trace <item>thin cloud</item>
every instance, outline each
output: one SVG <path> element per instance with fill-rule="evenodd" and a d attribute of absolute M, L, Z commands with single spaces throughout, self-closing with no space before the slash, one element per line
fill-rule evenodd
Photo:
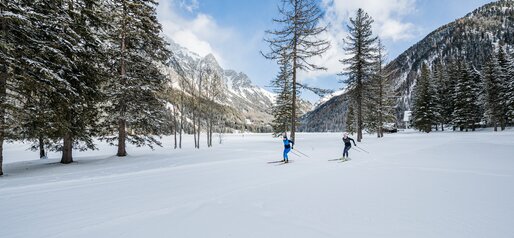
<path fill-rule="evenodd" d="M 327 32 L 322 37 L 330 41 L 332 48 L 322 57 L 311 59 L 317 64 L 327 67 L 328 71 L 316 71 L 303 73 L 302 78 L 306 81 L 317 78 L 331 75 L 335 75 L 342 72 L 344 66 L 339 62 L 345 56 L 343 39 L 347 36 L 347 26 L 349 18 L 354 16 L 357 9 L 361 8 L 371 16 L 374 20 L 373 31 L 384 40 L 397 41 L 409 40 L 415 37 L 419 34 L 419 29 L 413 24 L 405 20 L 405 17 L 416 12 L 416 4 L 415 0 L 361 0 L 357 1 L 353 0 L 322 0 L 321 6 L 325 11 L 325 15 L 319 24 L 328 26 Z"/>
<path fill-rule="evenodd" d="M 186 10 L 191 13 L 199 8 L 199 2 L 196 0 L 182 0 L 180 3 L 180 7 Z"/>
<path fill-rule="evenodd" d="M 182 46 L 198 54 L 203 57 L 209 54 L 213 54 L 217 58 L 220 63 L 225 61 L 222 52 L 217 51 L 213 45 L 214 44 L 225 41 L 234 35 L 234 32 L 230 29 L 224 28 L 218 25 L 212 17 L 208 15 L 200 13 L 196 14 L 194 18 L 188 19 L 177 13 L 177 5 L 172 1 L 160 1 L 157 10 L 158 16 L 163 28 L 163 33 Z M 180 9 L 193 10 L 198 7 L 198 2 L 194 0 L 192 1 L 188 1 L 188 5 L 182 1 L 177 4 Z"/>

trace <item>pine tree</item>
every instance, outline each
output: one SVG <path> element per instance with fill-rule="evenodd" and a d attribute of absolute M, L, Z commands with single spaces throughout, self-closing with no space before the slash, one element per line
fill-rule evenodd
<path fill-rule="evenodd" d="M 279 136 L 285 132 L 290 131 L 291 127 L 291 122 L 292 98 L 292 88 L 291 65 L 286 53 L 283 53 L 281 58 L 279 62 L 280 67 L 280 71 L 275 79 L 271 81 L 271 85 L 273 89 L 277 96 L 276 97 L 275 103 L 272 108 L 272 113 L 271 113 L 274 117 L 272 124 L 273 131 L 275 136 Z"/>
<path fill-rule="evenodd" d="M 458 70 L 455 71 L 455 75 L 451 76 L 451 72 L 456 65 L 450 62 L 447 67 L 439 60 L 434 66 L 433 74 L 435 88 L 434 90 L 436 99 L 435 100 L 436 105 L 435 106 L 437 122 L 441 125 L 441 130 L 444 131 L 444 127 L 448 125 L 452 122 L 453 115 L 453 104 L 454 102 L 451 95 L 453 95 L 454 91 L 454 85 L 457 80 L 458 76 Z"/>
<path fill-rule="evenodd" d="M 441 124 L 441 130 L 444 131 L 444 123 L 443 117 L 444 111 L 443 113 L 444 106 L 441 102 L 445 96 L 443 92 L 445 88 L 445 79 L 444 70 L 441 62 L 436 62 L 432 68 L 432 78 L 434 81 L 433 86 L 434 84 L 434 104 L 435 120 L 436 130 L 438 130 Z"/>
<path fill-rule="evenodd" d="M 165 77 L 158 68 L 158 62 L 164 65 L 169 53 L 166 48 L 166 43 L 160 34 L 161 26 L 157 21 L 155 5 L 158 3 L 154 0 L 114 0 L 110 9 L 112 21 L 111 22 L 113 30 L 110 38 L 112 69 L 113 73 L 104 88 L 108 101 L 104 106 L 104 134 L 103 138 L 110 142 L 117 141 L 118 151 L 116 156 L 127 156 L 126 145 L 127 141 L 138 146 L 146 145 L 151 147 L 155 144 L 160 145 L 159 140 L 151 135 L 158 135 L 164 123 L 165 113 L 164 100 L 157 95 L 164 90 Z"/>
<path fill-rule="evenodd" d="M 62 3 L 55 9 L 63 9 L 61 13 L 69 17 L 60 23 L 64 31 L 69 31 L 66 37 L 70 45 L 62 45 L 60 49 L 64 55 L 73 62 L 69 67 L 63 70 L 63 77 L 66 83 L 60 88 L 57 96 L 52 96 L 50 104 L 58 112 L 54 121 L 61 122 L 57 132 L 63 140 L 63 146 L 59 149 L 63 152 L 61 163 L 73 163 L 72 150 L 75 148 L 80 150 L 95 149 L 93 138 L 98 135 L 97 124 L 99 117 L 98 105 L 104 97 L 100 89 L 105 80 L 106 71 L 105 66 L 106 60 L 104 52 L 104 42 L 100 33 L 104 31 L 104 25 L 107 19 L 101 16 L 105 9 L 100 1 L 79 0 Z M 64 103 L 60 98 L 67 98 Z"/>
<path fill-rule="evenodd" d="M 279 60 L 283 58 L 282 54 L 287 51 L 287 58 L 290 59 L 292 66 L 292 96 L 291 101 L 292 105 L 291 110 L 291 129 L 290 138 L 294 141 L 297 124 L 297 101 L 298 83 L 297 74 L 298 70 L 306 71 L 317 70 L 326 70 L 326 68 L 318 66 L 308 61 L 315 56 L 320 56 L 327 51 L 330 46 L 329 42 L 325 40 L 321 40 L 316 37 L 326 31 L 326 27 L 319 27 L 319 22 L 323 14 L 318 5 L 318 1 L 312 0 L 281 0 L 281 4 L 279 11 L 281 18 L 272 20 L 277 23 L 283 25 L 281 30 L 266 31 L 272 38 L 264 40 L 269 44 L 270 52 L 266 54 L 263 54 L 266 59 Z"/>
<path fill-rule="evenodd" d="M 454 113 L 456 105 L 455 97 L 456 93 L 456 86 L 460 79 L 461 65 L 457 60 L 452 60 L 448 65 L 447 69 L 448 77 L 448 81 L 446 85 L 447 87 L 447 92 L 446 96 L 447 102 L 444 112 L 443 117 L 449 120 L 447 123 L 452 125 L 453 131 L 455 131 L 457 126 L 454 123 Z"/>
<path fill-rule="evenodd" d="M 366 82 L 371 78 L 373 74 L 376 50 L 374 46 L 378 38 L 373 36 L 372 27 L 373 19 L 366 13 L 362 9 L 358 9 L 356 13 L 355 19 L 350 18 L 350 25 L 348 25 L 349 34 L 345 41 L 346 45 L 345 49 L 346 53 L 351 57 L 340 61 L 347 66 L 344 73 L 348 78 L 343 82 L 347 84 L 348 89 L 352 89 L 354 96 L 352 100 L 355 101 L 357 122 L 356 128 L 357 130 L 357 141 L 362 141 L 363 119 L 364 88 Z"/>
<path fill-rule="evenodd" d="M 508 99 L 508 116 L 510 125 L 514 124 L 514 55 L 509 58 L 511 59 L 510 66 L 508 70 L 509 74 L 507 85 L 508 91 L 507 95 L 506 95 Z"/>
<path fill-rule="evenodd" d="M 421 69 L 421 75 L 418 77 L 414 91 L 414 106 L 412 114 L 413 122 L 413 126 L 424 132 L 429 133 L 432 129 L 432 125 L 435 124 L 436 117 L 434 104 L 435 100 L 433 88 L 431 84 L 432 81 L 430 72 L 428 66 L 424 63 Z"/>
<path fill-rule="evenodd" d="M 460 75 L 458 82 L 456 83 L 454 96 L 455 106 L 453 114 L 453 123 L 460 128 L 461 131 L 464 130 L 468 131 L 470 128 L 475 131 L 475 126 L 477 122 L 479 122 L 480 114 L 481 116 L 478 96 L 478 92 L 480 85 L 477 85 L 477 75 L 471 67 L 465 63 L 459 67 Z"/>
<path fill-rule="evenodd" d="M 348 100 L 348 108 L 346 114 L 345 113 L 344 123 L 346 127 L 346 132 L 347 132 L 353 135 L 356 132 L 355 127 L 355 122 L 356 120 L 354 106 L 351 100 Z"/>
<path fill-rule="evenodd" d="M 497 76 L 501 74 L 498 71 L 498 65 L 495 58 L 493 58 L 488 60 L 483 68 L 482 79 L 485 85 L 486 99 L 485 97 L 486 112 L 486 117 L 489 118 L 490 122 L 494 127 L 494 131 L 497 131 L 498 126 L 501 121 L 503 116 L 501 102 L 498 93 L 501 89 L 501 82 Z"/>
<path fill-rule="evenodd" d="M 13 100 L 17 85 L 23 80 L 22 71 L 19 67 L 24 52 L 32 42 L 30 33 L 32 29 L 30 22 L 26 20 L 27 12 L 26 8 L 22 5 L 21 1 L 0 1 L 0 37 L 1 41 L 0 46 L 0 176 L 3 175 L 3 146 L 4 140 L 8 139 L 13 135 L 10 133 L 11 127 L 16 120 L 15 115 L 18 110 Z"/>
<path fill-rule="evenodd" d="M 394 96 L 394 92 L 392 88 L 392 84 L 388 81 L 389 79 L 384 75 L 383 66 L 384 68 L 385 54 L 384 56 L 385 49 L 379 38 L 377 46 L 374 72 L 371 79 L 366 86 L 365 94 L 365 98 L 367 109 L 365 116 L 366 127 L 369 132 L 376 132 L 378 138 L 383 137 L 384 125 L 386 123 L 394 123 L 396 119 L 394 109 L 395 105 Z"/>
<path fill-rule="evenodd" d="M 497 65 L 498 67 L 497 72 L 499 73 L 498 78 L 498 83 L 497 92 L 502 116 L 500 120 L 500 126 L 502 131 L 505 129 L 509 120 L 509 107 L 510 107 L 509 103 L 512 99 L 508 97 L 513 93 L 509 92 L 510 82 L 512 80 L 510 76 L 511 72 L 512 62 L 510 58 L 506 53 L 503 46 L 500 46 L 496 55 Z"/>
<path fill-rule="evenodd" d="M 79 126 L 62 117 L 69 111 L 75 109 L 84 109 L 95 103 L 89 89 L 89 83 L 96 85 L 94 81 L 96 75 L 100 75 L 97 70 L 96 61 L 88 61 L 88 56 L 95 54 L 95 46 L 99 42 L 94 40 L 92 24 L 96 22 L 92 16 L 93 10 L 96 6 L 95 2 L 89 1 L 76 1 L 67 3 L 46 0 L 48 1 L 8 1 L 6 6 L 2 1 L 2 39 L 6 41 L 2 46 L 2 59 L 6 60 L 2 70 L 5 74 L 2 90 L 7 90 L 11 95 L 4 94 L 2 99 L 11 104 L 3 104 L 2 109 L 4 114 L 3 118 L 8 120 L 10 135 L 17 134 L 15 139 L 32 140 L 37 140 L 41 149 L 42 137 L 53 140 L 57 142 L 67 134 L 73 134 L 76 139 L 74 144 L 71 137 L 64 141 L 69 145 L 66 155 L 70 160 L 64 161 L 65 153 L 63 153 L 63 162 L 71 162 L 71 148 L 73 144 L 77 145 L 81 142 L 86 142 L 84 149 L 94 147 L 91 143 L 91 135 L 87 133 L 89 125 Z M 83 110 L 73 113 L 79 123 L 88 116 Z M 64 146 L 55 146 L 54 149 L 62 150 Z M 97 55 L 91 59 L 98 59 Z"/>

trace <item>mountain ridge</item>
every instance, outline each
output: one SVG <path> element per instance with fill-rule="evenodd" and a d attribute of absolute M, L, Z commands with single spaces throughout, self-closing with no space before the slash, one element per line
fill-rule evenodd
<path fill-rule="evenodd" d="M 422 64 L 426 63 L 431 67 L 434 62 L 440 61 L 446 64 L 454 60 L 464 60 L 479 70 L 488 57 L 497 49 L 498 45 L 504 45 L 511 53 L 514 48 L 514 0 L 501 0 L 486 4 L 474 10 L 463 17 L 439 27 L 414 44 L 385 66 L 384 70 L 399 96 L 397 103 L 397 116 L 398 120 L 402 119 L 404 112 L 411 109 L 413 89 Z M 328 127 L 331 130 L 344 130 L 344 123 L 333 118 L 343 118 L 346 111 L 345 93 L 335 96 L 318 105 L 314 110 L 309 112 L 302 117 L 302 131 L 326 131 Z M 315 114 L 324 115 L 330 121 L 335 119 L 334 123 L 343 123 L 340 125 L 321 125 L 316 121 L 323 117 Z M 342 103 L 338 105 L 329 105 L 334 103 Z"/>

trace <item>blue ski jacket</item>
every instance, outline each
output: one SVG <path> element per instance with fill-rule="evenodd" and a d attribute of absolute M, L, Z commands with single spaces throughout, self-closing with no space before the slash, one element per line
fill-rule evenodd
<path fill-rule="evenodd" d="M 291 146 L 294 146 L 294 142 L 286 138 L 287 139 L 283 140 L 285 150 L 286 149 L 291 148 Z"/>

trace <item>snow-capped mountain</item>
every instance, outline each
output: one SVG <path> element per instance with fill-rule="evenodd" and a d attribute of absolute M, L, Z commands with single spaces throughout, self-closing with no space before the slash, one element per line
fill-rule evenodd
<path fill-rule="evenodd" d="M 345 93 L 346 93 L 347 90 L 339 90 L 337 91 L 336 91 L 327 95 L 326 95 L 319 100 L 314 104 L 314 109 L 315 109 L 319 106 L 327 102 L 333 98 L 341 95 Z"/>
<path fill-rule="evenodd" d="M 224 95 L 218 103 L 231 107 L 237 115 L 234 115 L 234 120 L 241 120 L 235 123 L 245 124 L 253 130 L 264 131 L 272 129 L 269 125 L 272 119 L 272 115 L 270 115 L 271 107 L 273 105 L 275 96 L 274 94 L 264 89 L 253 84 L 249 77 L 242 72 L 238 72 L 228 69 L 223 69 L 219 64 L 214 55 L 210 54 L 203 57 L 179 45 L 172 40 L 167 38 L 170 45 L 169 49 L 173 52 L 175 59 L 188 77 L 190 83 L 198 77 L 199 68 L 207 68 L 214 72 L 218 75 L 222 76 L 222 83 L 221 87 Z M 176 70 L 170 67 L 169 69 L 171 77 L 176 79 L 179 76 Z M 172 80 L 173 84 L 175 88 L 181 88 L 177 80 Z"/>
<path fill-rule="evenodd" d="M 398 113 L 397 118 L 403 118 L 403 113 L 411 108 L 412 104 L 411 97 L 416 79 L 424 62 L 430 67 L 437 61 L 447 64 L 454 60 L 465 61 L 477 69 L 480 70 L 487 58 L 491 56 L 492 52 L 497 50 L 499 44 L 503 45 L 510 51 L 514 50 L 514 0 L 500 0 L 483 6 L 468 14 L 464 17 L 441 27 L 430 33 L 423 39 L 408 49 L 387 65 L 385 69 L 400 96 L 398 102 Z M 330 96 L 321 100 L 313 111 L 306 114 L 302 117 L 301 131 L 320 131 L 343 130 L 344 126 L 342 119 L 347 107 L 344 92 L 338 95 Z"/>
<path fill-rule="evenodd" d="M 499 44 L 505 45 L 508 49 L 512 50 L 514 43 L 514 1 L 510 0 L 502 0 L 487 4 L 475 10 L 464 17 L 441 27 L 429 34 L 422 40 L 408 49 L 394 60 L 388 64 L 385 70 L 390 76 L 401 96 L 399 101 L 400 115 L 400 119 L 403 111 L 411 109 L 412 103 L 411 96 L 416 78 L 423 63 L 432 66 L 434 62 L 440 62 L 446 64 L 453 60 L 465 61 L 477 69 L 481 69 L 482 65 L 486 62 L 487 58 L 491 56 L 493 51 L 497 50 Z"/>
<path fill-rule="evenodd" d="M 299 131 L 306 132 L 319 132 L 342 131 L 345 127 L 343 118 L 345 113 L 347 109 L 346 97 L 345 96 L 346 90 L 339 90 L 320 99 L 315 105 L 314 109 L 308 112 L 301 117 L 301 122 L 299 127 Z"/>

